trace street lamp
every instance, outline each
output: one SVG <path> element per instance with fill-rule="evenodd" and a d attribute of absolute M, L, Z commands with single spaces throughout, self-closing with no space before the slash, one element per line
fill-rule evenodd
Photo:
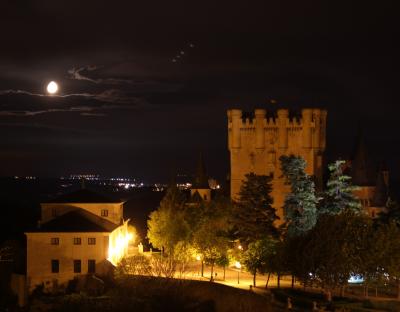
<path fill-rule="evenodd" d="M 241 265 L 239 261 L 236 261 L 235 263 L 235 267 L 238 269 L 237 274 L 238 272 L 237 278 L 238 284 L 240 283 L 239 279 L 239 275 L 241 267 Z"/>

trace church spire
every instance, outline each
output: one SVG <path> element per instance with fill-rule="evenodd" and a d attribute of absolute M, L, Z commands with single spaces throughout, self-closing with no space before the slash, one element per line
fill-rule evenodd
<path fill-rule="evenodd" d="M 208 177 L 206 171 L 206 170 L 203 159 L 202 153 L 200 153 L 196 173 L 192 184 L 192 188 L 201 189 L 207 189 L 209 188 Z"/>
<path fill-rule="evenodd" d="M 351 172 L 352 177 L 352 181 L 354 185 L 363 186 L 375 186 L 376 171 L 370 158 L 367 150 L 364 138 L 363 132 L 360 128 L 356 141 L 355 148 L 352 161 L 352 168 Z"/>

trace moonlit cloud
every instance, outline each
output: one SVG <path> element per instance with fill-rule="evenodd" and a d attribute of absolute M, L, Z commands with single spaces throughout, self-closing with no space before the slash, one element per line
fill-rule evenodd
<path fill-rule="evenodd" d="M 108 78 L 99 78 L 95 79 L 88 76 L 89 73 L 99 69 L 104 67 L 103 66 L 89 65 L 77 68 L 73 67 L 73 68 L 68 70 L 67 72 L 68 74 L 68 78 L 74 80 L 82 80 L 91 82 L 97 84 L 109 84 L 113 85 L 124 84 L 129 84 L 133 83 L 133 81 L 128 79 Z"/>
<path fill-rule="evenodd" d="M 7 101 L 0 102 L 0 116 L 17 116 L 21 117 L 28 116 L 33 116 L 50 113 L 78 113 L 82 116 L 103 117 L 108 115 L 103 111 L 131 109 L 143 109 L 153 107 L 146 100 L 124 91 L 115 89 L 108 89 L 104 91 L 96 93 L 76 93 L 57 95 L 51 95 L 36 93 L 24 90 L 0 90 L 0 96 L 10 96 Z M 59 107 L 53 107 L 49 108 L 38 99 L 44 99 L 44 97 L 55 101 L 52 105 Z M 21 101 L 25 104 L 16 105 L 12 102 Z M 33 98 L 30 100 L 25 98 Z M 33 101 L 36 97 L 37 101 Z"/>

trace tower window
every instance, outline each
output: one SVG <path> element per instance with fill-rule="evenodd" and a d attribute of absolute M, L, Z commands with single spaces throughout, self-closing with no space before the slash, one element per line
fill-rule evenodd
<path fill-rule="evenodd" d="M 101 216 L 104 217 L 108 217 L 109 212 L 108 211 L 107 209 L 102 209 L 101 212 Z"/>
<path fill-rule="evenodd" d="M 74 245 L 81 245 L 81 238 L 79 237 L 75 237 L 73 240 Z"/>
<path fill-rule="evenodd" d="M 51 245 L 59 245 L 59 238 L 51 238 Z"/>
<path fill-rule="evenodd" d="M 96 238 L 88 238 L 88 245 L 95 245 L 96 243 Z"/>
<path fill-rule="evenodd" d="M 74 260 L 74 273 L 81 273 L 81 260 Z"/>
<path fill-rule="evenodd" d="M 51 272 L 54 273 L 59 273 L 59 260 L 54 259 L 52 260 L 51 261 Z"/>

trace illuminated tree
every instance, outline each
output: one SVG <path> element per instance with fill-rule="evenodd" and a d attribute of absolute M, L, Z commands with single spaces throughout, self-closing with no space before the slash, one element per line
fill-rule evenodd
<path fill-rule="evenodd" d="M 276 234 L 276 229 L 273 224 L 278 218 L 275 210 L 272 206 L 273 200 L 270 194 L 272 189 L 271 182 L 271 177 L 263 175 L 257 175 L 253 173 L 246 174 L 239 193 L 239 198 L 233 209 L 233 224 L 235 228 L 236 236 L 241 242 L 247 244 L 260 239 L 268 235 L 272 235 Z"/>
<path fill-rule="evenodd" d="M 176 244 L 180 241 L 186 241 L 190 233 L 190 229 L 185 219 L 184 208 L 184 198 L 181 192 L 175 187 L 173 186 L 169 188 L 158 209 L 150 214 L 148 222 L 148 229 L 147 236 L 150 242 L 155 248 L 162 249 L 171 256 L 172 256 Z"/>
<path fill-rule="evenodd" d="M 207 264 L 211 266 L 211 271 L 210 280 L 213 281 L 214 266 L 218 261 L 221 258 L 226 256 L 228 251 L 229 245 L 229 240 L 227 236 L 227 226 L 226 219 L 222 218 L 204 218 L 199 226 L 193 235 L 193 245 L 199 254 L 200 253 L 202 255 L 202 259 Z"/>
<path fill-rule="evenodd" d="M 326 213 L 331 214 L 337 214 L 347 209 L 359 213 L 361 208 L 361 205 L 359 201 L 354 195 L 353 193 L 358 187 L 351 185 L 351 178 L 343 173 L 343 166 L 346 162 L 339 160 L 332 163 L 328 167 L 330 172 L 330 176 L 327 185 L 327 190 L 325 191 L 324 198 L 320 206 L 319 211 L 320 214 Z"/>
<path fill-rule="evenodd" d="M 246 268 L 253 276 L 253 286 L 256 286 L 256 274 L 258 273 L 262 274 L 268 271 L 268 267 L 270 266 L 270 261 L 275 254 L 275 249 L 276 241 L 268 237 L 261 240 L 258 240 L 249 244 L 247 250 L 243 254 L 242 261 Z"/>
<path fill-rule="evenodd" d="M 280 158 L 282 172 L 287 182 L 290 186 L 291 190 L 286 196 L 284 204 L 284 213 L 289 235 L 300 235 L 310 230 L 316 224 L 317 218 L 317 212 L 316 205 L 318 201 L 315 192 L 315 186 L 312 178 L 305 173 L 306 161 L 301 157 L 292 155 L 290 156 L 283 155 Z"/>
<path fill-rule="evenodd" d="M 121 278 L 125 276 L 126 275 L 147 275 L 151 274 L 150 260 L 147 257 L 143 255 L 134 255 L 136 256 L 127 257 L 123 258 L 118 264 L 115 270 L 115 275 L 117 278 Z"/>
<path fill-rule="evenodd" d="M 174 261 L 176 261 L 180 277 L 185 273 L 187 268 L 187 264 L 191 262 L 193 259 L 195 254 L 195 250 L 191 244 L 185 241 L 180 241 L 175 245 L 174 252 Z"/>

